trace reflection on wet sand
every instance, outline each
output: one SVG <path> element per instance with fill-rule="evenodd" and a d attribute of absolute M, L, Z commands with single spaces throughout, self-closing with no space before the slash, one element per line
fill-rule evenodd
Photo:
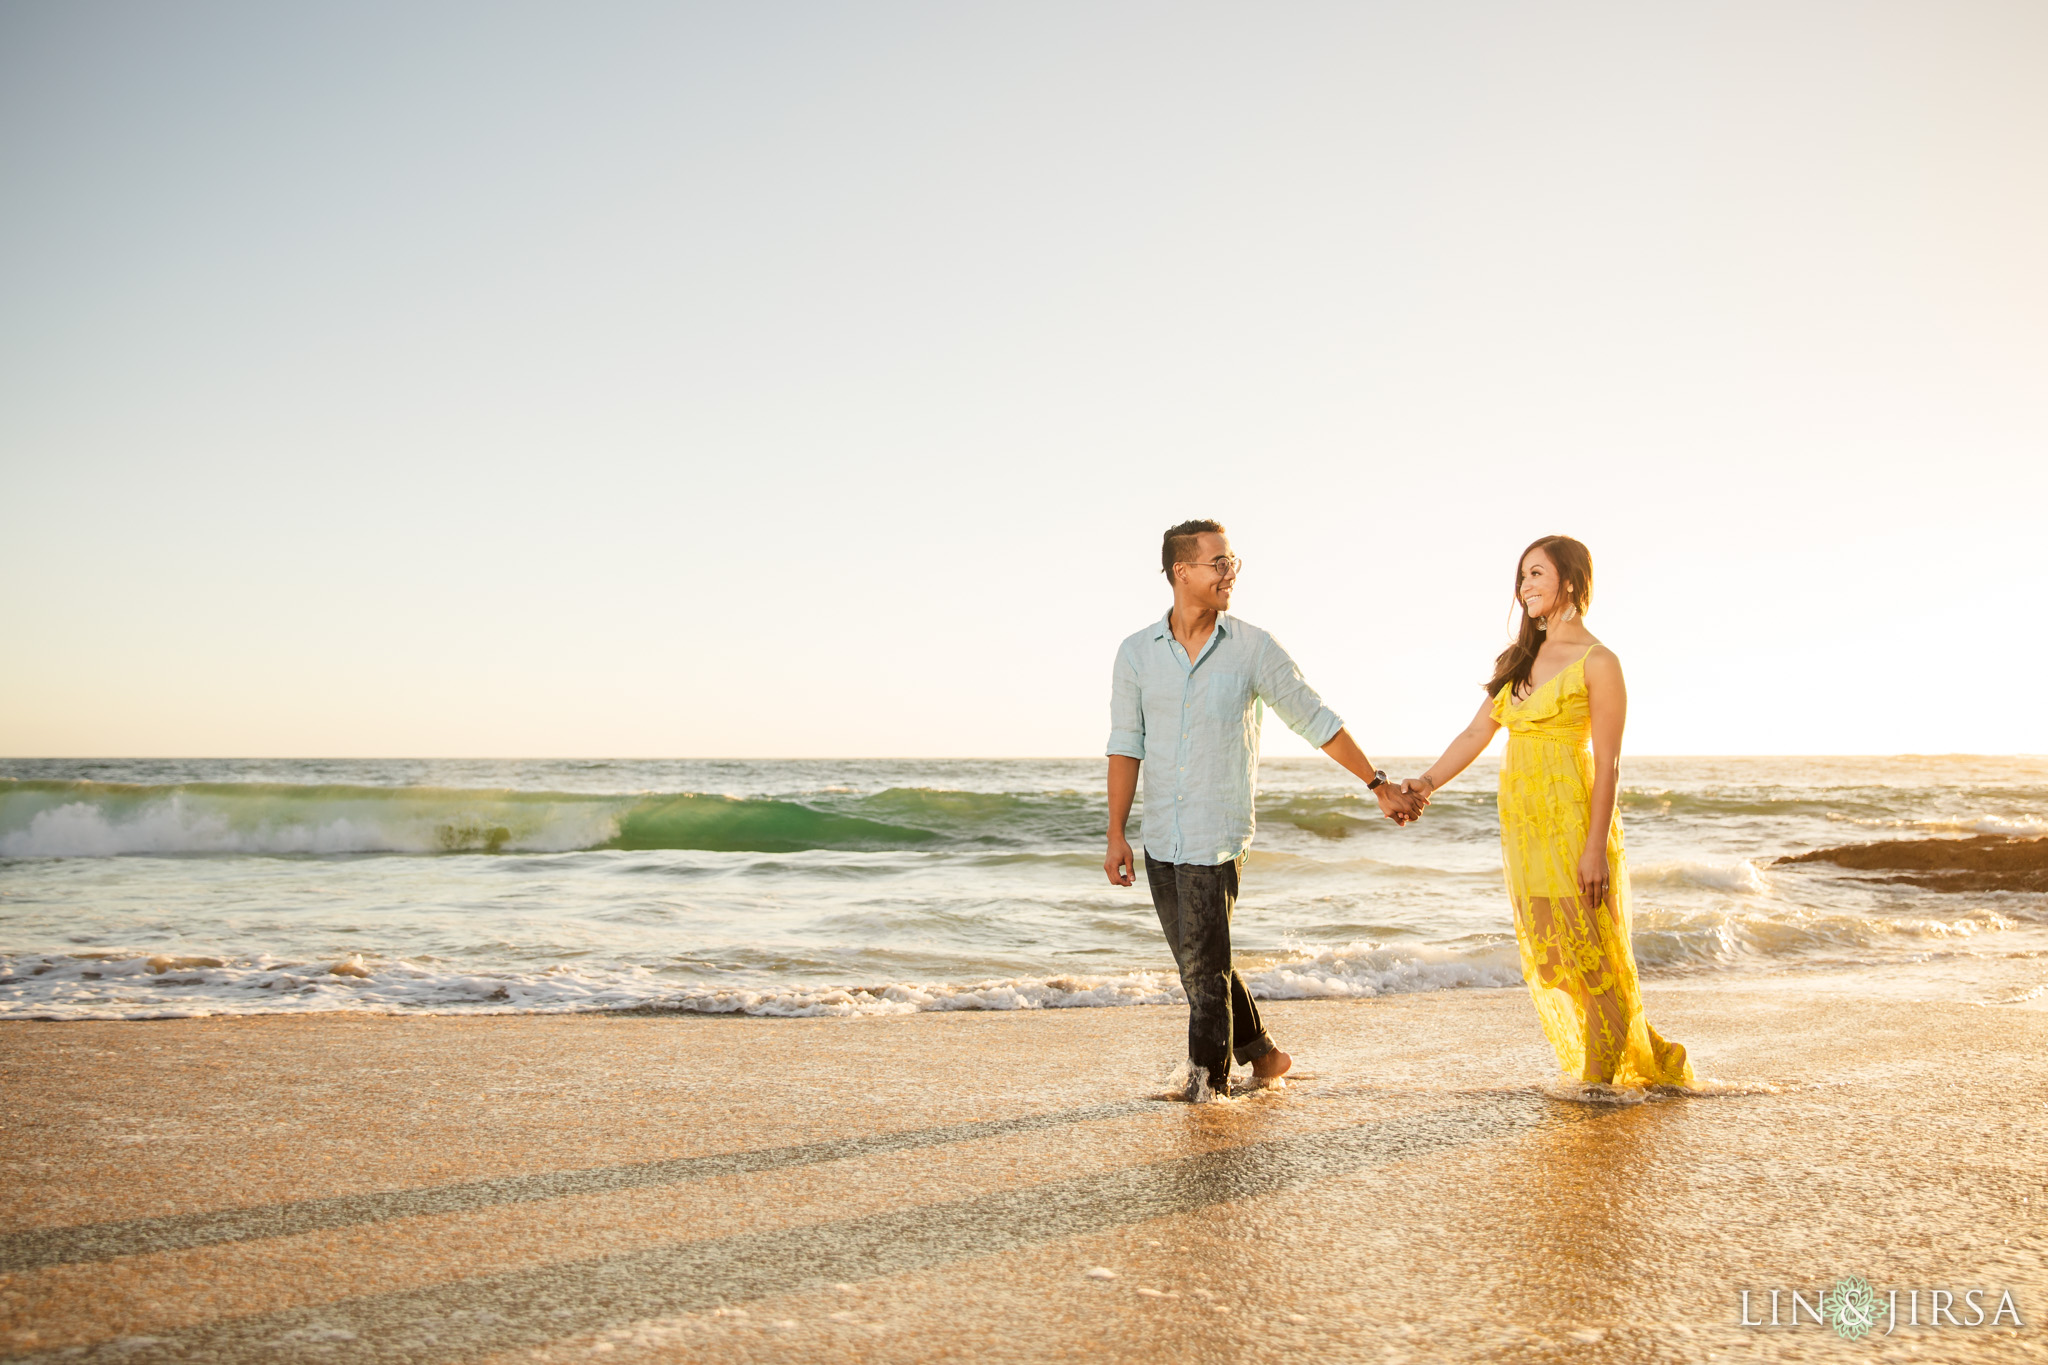
<path fill-rule="evenodd" d="M 1674 1122 L 1682 1122 L 1681 1101 L 1593 1109 L 1579 1121 L 1550 1123 L 1521 1138 L 1500 1160 L 1483 1165 L 1485 1180 L 1466 1194 L 1470 1204 L 1492 1215 L 1485 1233 L 1504 1272 L 1487 1289 L 1502 1320 L 1565 1331 L 1619 1322 L 1641 1307 L 1640 1281 L 1669 1256 L 1673 1230 L 1659 1217 L 1659 1193 L 1646 1178 Z"/>
<path fill-rule="evenodd" d="M 1739 1328 L 1736 1292 L 1779 1285 L 1814 1291 L 1851 1272 L 1875 1284 L 2009 1288 L 2027 1324 L 2048 1315 L 2048 1196 L 2029 1146 L 2048 1081 L 2048 1015 L 1720 987 L 1657 998 L 1714 1074 L 1749 1091 L 1621 1106 L 1563 1102 L 1543 1086 L 1554 1064 L 1519 990 L 1273 1007 L 1304 1074 L 1283 1090 L 1200 1108 L 1148 1099 L 1185 1023 L 1174 1011 L 1083 1011 L 810 1023 L 551 1018 L 38 1025 L 0 1029 L 12 1122 L 0 1130 L 0 1164 L 36 1174 L 35 1196 L 0 1209 L 0 1350 L 50 1365 L 438 1365 L 823 1359 L 1422 1360 L 1813 1358 L 1833 1339 Z M 1942 1360 L 2020 1359 L 2039 1338 L 2007 1327 L 1913 1338 Z M 746 1057 L 746 1084 L 710 1077 L 691 1058 Z"/>

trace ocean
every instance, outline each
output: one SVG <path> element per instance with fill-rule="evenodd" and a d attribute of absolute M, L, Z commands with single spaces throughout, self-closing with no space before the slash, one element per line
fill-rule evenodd
<path fill-rule="evenodd" d="M 651 1008 L 787 1016 L 1172 1004 L 1181 994 L 1143 886 L 1113 888 L 1100 871 L 1106 811 L 1101 760 L 755 760 L 0 760 L 0 1018 L 137 1019 L 311 1011 L 487 1013 Z M 1634 947 L 1647 981 L 1778 980 L 1793 988 L 2048 1005 L 2048 894 L 2023 890 L 1956 893 L 1828 864 L 1773 861 L 1820 847 L 1947 835 L 2048 835 L 2048 758 L 1643 758 L 1626 762 L 1621 806 L 1635 894 Z M 1267 759 L 1233 940 L 1255 994 L 1275 1000 L 1519 986 L 1494 813 L 1495 758 L 1482 759 L 1407 830 L 1383 820 L 1355 781 L 1321 757 Z"/>

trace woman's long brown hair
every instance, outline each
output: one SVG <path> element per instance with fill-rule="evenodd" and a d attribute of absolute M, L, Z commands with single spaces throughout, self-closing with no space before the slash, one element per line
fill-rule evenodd
<path fill-rule="evenodd" d="M 1519 590 L 1522 566 L 1530 552 L 1540 549 L 1550 558 L 1570 602 L 1583 616 L 1592 600 L 1592 564 L 1589 549 L 1572 537 L 1553 535 L 1536 539 L 1517 557 L 1514 574 L 1514 602 L 1522 608 Z M 1485 685 L 1489 696 L 1496 695 L 1504 683 L 1512 683 L 1516 696 L 1529 686 L 1535 660 L 1545 636 L 1523 606 L 1521 625 L 1516 639 L 1496 659 L 1491 680 Z"/>

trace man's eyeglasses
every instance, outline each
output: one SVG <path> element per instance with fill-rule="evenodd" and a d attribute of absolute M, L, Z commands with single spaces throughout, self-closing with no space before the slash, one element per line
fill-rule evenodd
<path fill-rule="evenodd" d="M 1235 577 L 1241 570 L 1243 561 L 1240 557 L 1234 556 L 1220 556 L 1212 561 L 1177 561 L 1215 570 L 1220 577 Z"/>

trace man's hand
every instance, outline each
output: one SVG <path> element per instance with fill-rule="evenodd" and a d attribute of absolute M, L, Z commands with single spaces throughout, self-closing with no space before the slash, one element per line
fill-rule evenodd
<path fill-rule="evenodd" d="M 1398 788 L 1390 781 L 1375 788 L 1370 785 L 1378 775 L 1371 762 L 1358 746 L 1347 729 L 1340 729 L 1322 749 L 1328 756 L 1368 785 L 1386 816 L 1402 826 L 1418 817 L 1426 801 Z"/>
<path fill-rule="evenodd" d="M 1388 782 L 1373 790 L 1384 815 L 1403 826 L 1418 818 L 1428 801 Z"/>
<path fill-rule="evenodd" d="M 1126 838 L 1120 835 L 1111 835 L 1103 865 L 1111 885 L 1130 886 L 1134 881 L 1135 864 L 1131 847 Z"/>

